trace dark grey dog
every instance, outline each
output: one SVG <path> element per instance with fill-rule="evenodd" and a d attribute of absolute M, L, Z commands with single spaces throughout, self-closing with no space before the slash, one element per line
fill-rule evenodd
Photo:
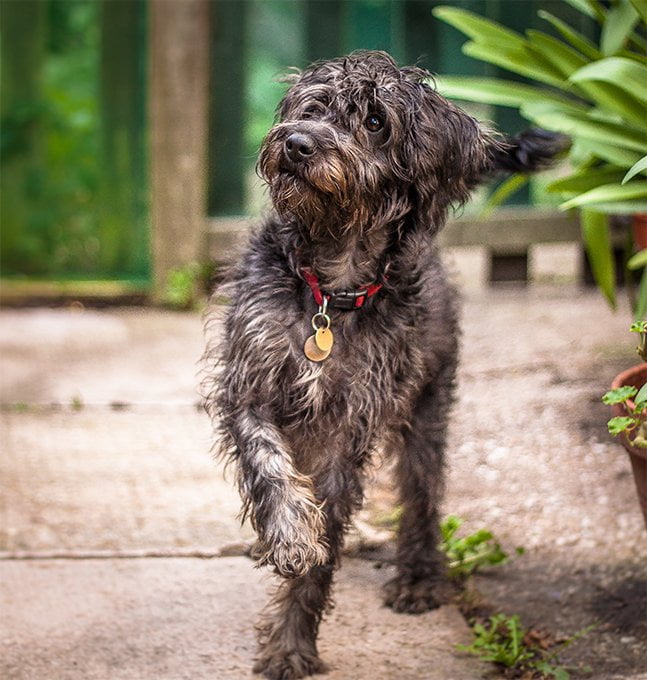
<path fill-rule="evenodd" d="M 273 680 L 297 678 L 326 670 L 315 648 L 319 624 L 330 598 L 331 583 L 350 516 L 362 503 L 363 473 L 377 447 L 395 456 L 403 511 L 399 532 L 396 577 L 386 584 L 386 604 L 399 612 L 419 613 L 438 606 L 437 586 L 445 571 L 439 549 L 438 506 L 442 487 L 443 453 L 457 359 L 457 316 L 454 293 L 447 280 L 433 242 L 451 207 L 463 203 L 477 182 L 499 170 L 531 170 L 541 166 L 558 151 L 562 141 L 538 130 L 510 140 L 496 135 L 440 96 L 428 83 L 431 75 L 418 67 L 398 68 L 389 55 L 379 52 L 363 52 L 314 65 L 296 77 L 279 107 L 279 119 L 263 143 L 258 167 L 270 190 L 274 208 L 219 292 L 230 298 L 221 343 L 207 349 L 208 379 L 207 407 L 217 427 L 222 454 L 235 461 L 244 510 L 258 533 L 257 560 L 284 577 L 260 627 L 260 653 L 254 670 Z"/>

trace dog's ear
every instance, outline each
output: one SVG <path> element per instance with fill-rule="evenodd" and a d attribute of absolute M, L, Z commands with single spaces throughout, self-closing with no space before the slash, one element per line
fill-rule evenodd
<path fill-rule="evenodd" d="M 423 105 L 417 113 L 415 128 L 419 131 L 411 165 L 416 171 L 416 190 L 419 201 L 419 208 L 433 214 L 438 210 L 444 210 L 451 205 L 458 206 L 467 201 L 472 190 L 478 185 L 500 172 L 514 172 L 529 173 L 547 168 L 557 156 L 568 147 L 569 141 L 567 137 L 537 129 L 531 129 L 515 137 L 506 137 L 481 123 L 441 96 L 425 83 L 420 85 L 423 90 Z"/>
<path fill-rule="evenodd" d="M 475 119 L 442 97 L 426 84 L 421 84 L 422 94 L 421 105 L 415 114 L 413 125 L 415 136 L 411 148 L 410 166 L 415 175 L 413 186 L 417 196 L 418 210 L 433 214 L 445 210 L 451 205 L 459 205 L 468 200 L 471 191 L 483 177 L 484 170 L 492 165 L 491 159 L 494 149 L 499 149 L 499 143 L 494 133 Z"/>

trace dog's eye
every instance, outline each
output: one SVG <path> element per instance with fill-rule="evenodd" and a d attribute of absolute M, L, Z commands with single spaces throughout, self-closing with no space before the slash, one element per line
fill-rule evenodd
<path fill-rule="evenodd" d="M 371 132 L 377 132 L 381 130 L 384 126 L 384 121 L 382 117 L 376 114 L 371 114 L 366 118 L 364 123 L 366 128 Z"/>
<path fill-rule="evenodd" d="M 301 117 L 304 119 L 309 119 L 317 116 L 323 113 L 325 107 L 320 103 L 315 103 L 307 106 L 303 111 Z"/>

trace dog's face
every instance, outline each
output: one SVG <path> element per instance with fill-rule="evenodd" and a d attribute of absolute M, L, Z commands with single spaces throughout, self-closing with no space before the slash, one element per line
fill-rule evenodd
<path fill-rule="evenodd" d="M 313 232 L 323 228 L 327 231 L 360 230 L 396 222 L 413 211 L 432 228 L 450 204 L 466 200 L 470 188 L 478 179 L 492 140 L 477 122 L 436 93 L 426 82 L 431 74 L 417 67 L 398 68 L 390 56 L 381 52 L 361 52 L 342 58 L 313 65 L 296 78 L 279 106 L 279 121 L 270 131 L 262 145 L 258 168 L 269 185 L 274 206 L 284 218 L 294 219 Z"/>

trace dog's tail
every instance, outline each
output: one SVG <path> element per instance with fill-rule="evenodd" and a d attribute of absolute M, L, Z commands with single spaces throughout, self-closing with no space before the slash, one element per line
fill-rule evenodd
<path fill-rule="evenodd" d="M 530 173 L 547 168 L 562 154 L 570 147 L 570 140 L 567 136 L 537 128 L 532 128 L 512 137 L 506 137 L 498 142 L 492 149 L 486 174 L 494 174 L 498 172 L 521 173 Z"/>

